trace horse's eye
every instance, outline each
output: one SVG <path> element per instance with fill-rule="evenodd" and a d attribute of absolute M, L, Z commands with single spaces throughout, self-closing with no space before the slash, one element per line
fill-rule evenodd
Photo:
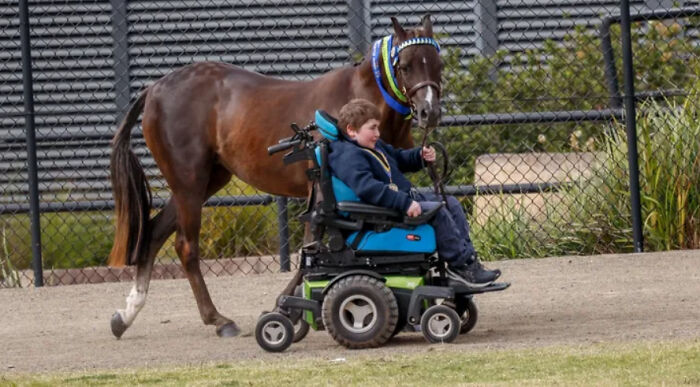
<path fill-rule="evenodd" d="M 410 64 L 403 64 L 401 65 L 400 66 L 400 70 L 404 72 L 409 72 L 411 67 Z"/>

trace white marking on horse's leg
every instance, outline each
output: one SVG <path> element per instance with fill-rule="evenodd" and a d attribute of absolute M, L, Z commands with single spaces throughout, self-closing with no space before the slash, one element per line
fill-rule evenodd
<path fill-rule="evenodd" d="M 117 313 L 119 313 L 124 323 L 127 327 L 131 325 L 138 314 L 142 308 L 145 304 L 147 293 L 147 289 L 143 290 L 138 290 L 136 283 L 132 288 L 128 297 L 127 298 L 127 306 L 125 310 L 123 309 L 117 310 Z"/>

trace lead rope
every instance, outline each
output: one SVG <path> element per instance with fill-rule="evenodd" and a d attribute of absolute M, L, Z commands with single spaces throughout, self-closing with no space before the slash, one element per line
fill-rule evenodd
<path fill-rule="evenodd" d="M 440 142 L 431 142 L 428 146 L 431 146 L 441 153 L 443 157 L 443 172 L 441 176 L 438 173 L 437 165 L 433 162 L 428 162 L 428 174 L 432 181 L 435 194 L 440 195 L 445 203 L 447 202 L 446 196 L 444 190 L 444 182 L 448 179 L 451 172 L 449 168 L 449 158 L 445 147 Z M 421 145 L 421 152 L 425 147 L 429 133 L 432 133 L 432 130 L 425 130 Z"/>

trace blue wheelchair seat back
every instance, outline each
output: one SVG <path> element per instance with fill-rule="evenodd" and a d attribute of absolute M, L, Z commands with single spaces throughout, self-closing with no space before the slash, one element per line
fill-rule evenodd
<path fill-rule="evenodd" d="M 317 110 L 315 114 L 315 121 L 322 135 L 331 142 L 345 140 L 344 136 L 342 132 L 337 129 L 337 120 L 323 111 Z M 333 190 L 336 201 L 348 201 L 361 202 L 360 198 L 343 182 L 335 176 L 331 175 Z M 321 152 L 321 148 L 317 146 L 315 150 L 318 165 L 325 169 L 329 167 L 322 165 Z"/>
<path fill-rule="evenodd" d="M 362 253 L 418 253 L 433 254 L 436 249 L 436 242 L 434 229 L 429 224 L 422 224 L 414 227 L 395 227 L 388 230 L 379 232 L 371 230 L 353 231 L 346 239 L 346 245 L 353 246 L 356 251 Z M 315 114 L 315 121 L 321 135 L 330 142 L 347 140 L 337 125 L 337 120 L 324 111 L 317 110 Z M 332 183 L 333 193 L 336 202 L 348 201 L 353 202 L 361 202 L 361 200 L 349 186 L 335 176 L 329 173 Z M 321 169 L 326 169 L 330 172 L 328 165 L 323 165 L 321 151 L 321 146 L 315 148 L 316 160 Z M 340 216 L 346 217 L 350 214 L 337 211 Z M 362 238 L 356 242 L 357 237 Z"/>

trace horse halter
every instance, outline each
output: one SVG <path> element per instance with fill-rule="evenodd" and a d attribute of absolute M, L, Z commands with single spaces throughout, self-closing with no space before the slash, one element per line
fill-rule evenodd
<path fill-rule="evenodd" d="M 437 82 L 431 81 L 422 81 L 413 86 L 406 92 L 405 87 L 399 89 L 397 79 L 395 73 L 395 68 L 399 61 L 399 53 L 405 48 L 416 45 L 431 45 L 440 53 L 440 46 L 432 37 L 415 37 L 407 40 L 396 46 L 393 45 L 393 36 L 389 35 L 374 42 L 372 50 L 372 58 L 371 62 L 375 80 L 382 95 L 386 103 L 394 110 L 410 119 L 413 114 L 413 107 L 409 99 L 420 89 L 424 87 L 435 87 L 439 97 L 441 90 L 440 86 Z M 390 87 L 396 97 L 395 98 L 387 91 L 382 82 L 382 67 L 383 67 Z M 379 60 L 381 50 L 382 63 L 380 66 Z"/>

